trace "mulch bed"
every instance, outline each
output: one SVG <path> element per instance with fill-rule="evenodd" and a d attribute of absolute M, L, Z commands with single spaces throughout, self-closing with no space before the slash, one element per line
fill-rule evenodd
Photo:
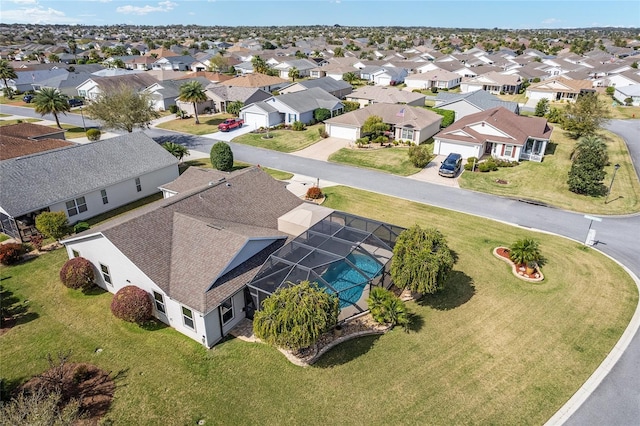
<path fill-rule="evenodd" d="M 517 272 L 517 276 L 522 277 L 526 279 L 536 281 L 540 281 L 544 278 L 540 270 L 536 268 L 532 274 L 526 274 L 526 267 L 524 264 L 520 265 L 514 265 L 510 258 L 510 252 L 508 248 L 503 247 L 499 247 L 494 250 L 494 254 L 506 260 L 507 262 L 512 264 Z"/>
<path fill-rule="evenodd" d="M 74 399 L 80 402 L 81 419 L 76 422 L 76 426 L 90 426 L 97 425 L 99 421 L 107 412 L 111 404 L 115 388 L 114 382 L 109 373 L 92 364 L 80 363 L 66 363 L 61 366 L 56 366 L 39 376 L 34 377 L 21 387 L 19 391 L 28 391 L 43 386 L 50 386 L 52 377 L 60 378 L 62 385 L 62 396 L 61 401 L 63 405 Z"/>

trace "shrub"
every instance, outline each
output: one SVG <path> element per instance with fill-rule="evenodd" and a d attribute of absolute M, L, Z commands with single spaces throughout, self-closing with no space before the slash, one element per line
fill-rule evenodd
<path fill-rule="evenodd" d="M 509 247 L 510 260 L 519 265 L 524 264 L 528 264 L 534 262 L 539 262 L 543 259 L 539 248 L 539 244 L 535 239 L 528 238 L 518 240 Z"/>
<path fill-rule="evenodd" d="M 0 263 L 4 265 L 12 265 L 16 263 L 20 260 L 22 256 L 25 252 L 24 245 L 17 243 L 6 243 L 1 245 L 0 246 Z"/>
<path fill-rule="evenodd" d="M 372 316 L 375 321 L 382 324 L 389 324 L 393 326 L 400 325 L 407 327 L 409 323 L 408 315 L 405 303 L 390 291 L 382 287 L 372 287 L 367 303 Z"/>
<path fill-rule="evenodd" d="M 169 106 L 169 112 L 173 114 L 176 114 L 178 111 L 178 106 L 174 104 Z"/>
<path fill-rule="evenodd" d="M 432 108 L 431 110 L 436 113 L 442 116 L 443 118 L 440 126 L 441 128 L 445 128 L 451 125 L 455 120 L 455 112 L 451 110 L 442 109 L 438 108 Z"/>
<path fill-rule="evenodd" d="M 475 157 L 468 157 L 466 163 L 463 168 L 467 171 L 472 171 L 475 166 L 477 169 L 478 163 L 478 159 Z"/>
<path fill-rule="evenodd" d="M 206 107 L 203 109 L 203 113 L 206 114 L 211 114 L 212 112 L 212 111 L 211 107 Z"/>
<path fill-rule="evenodd" d="M 413 145 L 409 148 L 408 155 L 410 160 L 413 165 L 418 168 L 422 168 L 426 167 L 431 160 L 431 155 L 429 154 L 427 146 L 421 145 Z"/>
<path fill-rule="evenodd" d="M 357 139 L 355 142 L 357 146 L 361 147 L 364 145 L 368 145 L 370 142 L 368 137 L 364 137 Z"/>
<path fill-rule="evenodd" d="M 295 131 L 303 131 L 305 128 L 305 124 L 300 121 L 294 121 L 291 126 L 292 130 Z"/>
<path fill-rule="evenodd" d="M 389 139 L 387 136 L 381 135 L 377 137 L 376 137 L 373 142 L 378 143 L 379 143 L 381 147 L 383 144 L 387 143 Z"/>
<path fill-rule="evenodd" d="M 319 122 L 326 120 L 330 118 L 331 118 L 331 112 L 329 109 L 323 108 L 319 108 L 314 111 L 314 119 Z"/>
<path fill-rule="evenodd" d="M 613 96 L 615 92 L 615 87 L 610 86 L 605 89 L 606 94 L 609 96 L 613 97 Z"/>
<path fill-rule="evenodd" d="M 153 306 L 151 299 L 148 293 L 142 289 L 132 285 L 122 287 L 114 296 L 111 305 L 111 310 L 114 316 L 125 321 L 141 324 L 151 319 Z"/>
<path fill-rule="evenodd" d="M 96 141 L 100 140 L 101 136 L 101 132 L 100 130 L 95 128 L 91 128 L 86 131 L 86 134 L 87 138 L 91 141 Z"/>
<path fill-rule="evenodd" d="M 64 236 L 69 232 L 69 226 L 66 214 L 63 212 L 44 212 L 36 216 L 35 223 L 37 230 L 46 237 L 52 238 L 58 240 Z"/>
<path fill-rule="evenodd" d="M 82 257 L 78 257 L 68 260 L 62 267 L 59 274 L 61 282 L 68 288 L 86 290 L 93 286 L 95 277 L 94 272 L 94 267 L 90 261 Z"/>
<path fill-rule="evenodd" d="M 438 88 L 434 86 L 430 88 L 431 93 L 435 93 L 434 94 L 438 92 Z"/>
<path fill-rule="evenodd" d="M 30 242 L 36 250 L 40 251 L 42 248 L 44 240 L 44 237 L 40 234 L 35 234 L 31 236 L 30 241 Z"/>
<path fill-rule="evenodd" d="M 309 187 L 306 193 L 306 198 L 311 199 L 318 199 L 322 198 L 323 194 L 320 188 L 316 186 Z"/>
<path fill-rule="evenodd" d="M 90 229 L 90 225 L 86 222 L 78 222 L 78 223 L 74 225 L 73 230 L 74 228 L 74 233 L 79 233 L 87 230 Z"/>
<path fill-rule="evenodd" d="M 318 128 L 319 135 L 323 138 L 327 138 L 329 135 L 326 130 L 325 128 Z"/>
<path fill-rule="evenodd" d="M 360 108 L 360 106 L 359 102 L 351 101 L 342 101 L 344 108 L 345 113 L 348 112 L 354 111 Z"/>
<path fill-rule="evenodd" d="M 230 147 L 227 143 L 221 141 L 213 145 L 210 152 L 210 159 L 212 166 L 216 169 L 223 171 L 231 171 L 233 168 L 233 161 L 234 163 L 233 153 Z"/>

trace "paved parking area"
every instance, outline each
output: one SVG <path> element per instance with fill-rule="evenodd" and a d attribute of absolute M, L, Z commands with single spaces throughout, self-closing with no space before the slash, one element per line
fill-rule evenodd
<path fill-rule="evenodd" d="M 243 127 L 231 130 L 227 132 L 221 132 L 219 131 L 214 133 L 202 135 L 202 137 L 208 138 L 220 141 L 229 142 L 234 138 L 245 134 L 250 132 L 254 130 L 253 126 L 245 125 Z"/>
<path fill-rule="evenodd" d="M 290 153 L 293 155 L 325 161 L 327 161 L 331 154 L 343 148 L 351 146 L 354 144 L 349 140 L 332 137 L 328 137 L 302 150 Z"/>
<path fill-rule="evenodd" d="M 440 155 L 434 158 L 423 170 L 406 178 L 427 182 L 433 183 L 446 186 L 459 188 L 459 184 L 458 180 L 463 171 L 463 168 L 455 178 L 451 178 L 443 177 L 438 174 L 438 170 L 442 161 L 446 158 L 446 156 Z"/>

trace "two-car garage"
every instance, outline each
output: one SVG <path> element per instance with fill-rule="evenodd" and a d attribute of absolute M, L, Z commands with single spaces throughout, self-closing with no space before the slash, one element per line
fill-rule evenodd
<path fill-rule="evenodd" d="M 325 128 L 330 137 L 345 139 L 353 141 L 357 140 L 360 136 L 360 127 L 356 127 L 338 124 L 334 124 L 326 123 Z"/>
<path fill-rule="evenodd" d="M 435 155 L 447 155 L 451 153 L 459 153 L 464 158 L 474 157 L 479 158 L 483 155 L 480 151 L 483 145 L 475 144 L 468 144 L 461 142 L 452 142 L 443 140 L 436 137 L 434 139 L 434 151 L 433 151 Z"/>

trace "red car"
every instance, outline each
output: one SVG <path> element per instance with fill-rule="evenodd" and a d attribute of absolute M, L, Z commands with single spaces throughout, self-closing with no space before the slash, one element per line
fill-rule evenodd
<path fill-rule="evenodd" d="M 242 127 L 244 123 L 243 119 L 237 119 L 228 119 L 218 125 L 218 127 L 219 131 L 226 132 L 233 129 Z"/>

